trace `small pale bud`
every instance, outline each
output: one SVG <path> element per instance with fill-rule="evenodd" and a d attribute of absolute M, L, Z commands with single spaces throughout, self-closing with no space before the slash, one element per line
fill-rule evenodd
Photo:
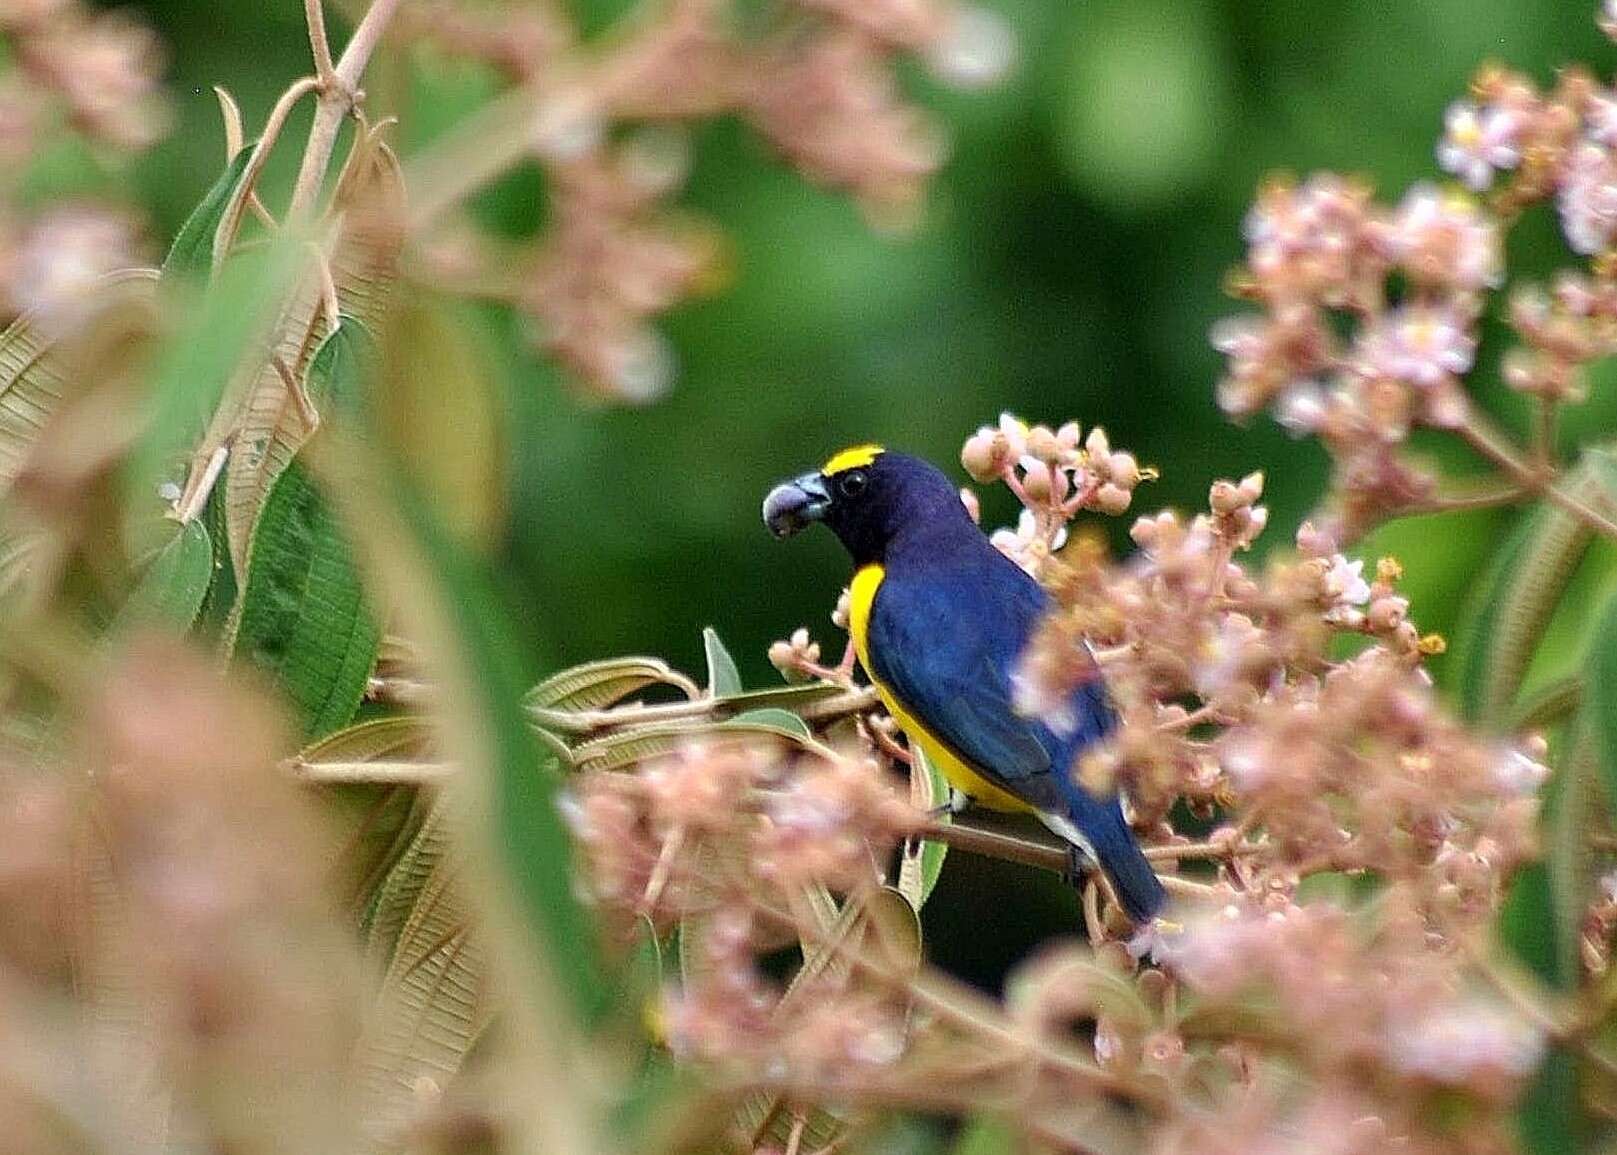
<path fill-rule="evenodd" d="M 768 660 L 775 669 L 784 671 L 795 668 L 796 654 L 793 646 L 785 641 L 776 641 L 769 646 L 767 653 Z"/>
<path fill-rule="evenodd" d="M 1002 433 L 985 428 L 968 439 L 961 452 L 961 464 L 968 474 L 978 483 L 985 483 L 996 479 L 1007 462 L 1009 451 L 1008 441 Z"/>
<path fill-rule="evenodd" d="M 1052 492 L 1051 470 L 1042 464 L 1032 463 L 1022 479 L 1023 488 L 1029 497 L 1035 501 L 1043 503 L 1048 501 Z"/>
<path fill-rule="evenodd" d="M 1227 516 L 1247 504 L 1237 486 L 1228 480 L 1218 480 L 1209 489 L 1209 506 L 1215 514 Z"/>
<path fill-rule="evenodd" d="M 849 627 L 850 617 L 851 594 L 848 588 L 844 587 L 840 594 L 831 616 L 832 624 L 838 628 L 845 630 Z"/>
<path fill-rule="evenodd" d="M 1028 437 L 1027 450 L 1030 455 L 1047 464 L 1053 464 L 1060 458 L 1061 447 L 1056 434 L 1045 425 L 1036 425 L 1030 431 Z"/>
<path fill-rule="evenodd" d="M 1107 435 L 1102 427 L 1096 426 L 1090 433 L 1085 443 L 1085 448 L 1091 459 L 1098 459 L 1109 458 L 1111 450 Z"/>
<path fill-rule="evenodd" d="M 1381 597 L 1373 601 L 1368 608 L 1367 619 L 1372 630 L 1379 632 L 1387 632 L 1395 629 L 1403 623 L 1407 617 L 1408 603 L 1406 599 L 1399 597 Z"/>
<path fill-rule="evenodd" d="M 1107 515 L 1116 516 L 1126 512 L 1131 502 L 1131 495 L 1129 491 L 1111 482 L 1107 482 L 1098 489 L 1092 501 L 1093 508 Z"/>
<path fill-rule="evenodd" d="M 1070 421 L 1060 426 L 1055 433 L 1059 443 L 1064 450 L 1074 450 L 1078 448 L 1081 442 L 1081 428 L 1078 422 Z"/>
<path fill-rule="evenodd" d="M 1141 479 L 1141 473 L 1136 458 L 1128 452 L 1117 452 L 1110 455 L 1107 464 L 1107 470 L 1111 481 L 1124 489 L 1133 489 Z"/>
<path fill-rule="evenodd" d="M 1242 479 L 1239 485 L 1239 491 L 1248 504 L 1257 501 L 1263 493 L 1265 479 L 1262 471 L 1254 471 Z"/>

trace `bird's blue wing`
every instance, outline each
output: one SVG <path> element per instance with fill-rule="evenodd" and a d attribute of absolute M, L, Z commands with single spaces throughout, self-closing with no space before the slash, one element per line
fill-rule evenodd
<path fill-rule="evenodd" d="M 1066 793 L 1058 779 L 1064 778 L 1073 752 L 1098 736 L 1105 726 L 1103 691 L 1096 684 L 1073 702 L 1077 732 L 1060 736 L 1039 721 L 1018 715 L 1013 704 L 1011 676 L 1023 647 L 1049 603 L 1038 586 L 1006 562 L 1010 575 L 988 568 L 934 569 L 921 580 L 890 572 L 878 590 L 868 626 L 867 646 L 872 676 L 885 685 L 930 734 L 995 785 L 1041 809 L 1066 812 Z"/>

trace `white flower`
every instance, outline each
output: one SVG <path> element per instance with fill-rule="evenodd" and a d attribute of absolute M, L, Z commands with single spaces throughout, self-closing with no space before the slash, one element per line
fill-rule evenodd
<path fill-rule="evenodd" d="M 1498 1073 L 1517 1078 L 1533 1072 L 1543 1051 L 1542 1034 L 1515 1014 L 1493 1003 L 1474 999 L 1440 1005 L 1419 1016 L 1393 1024 L 1386 1045 L 1390 1065 L 1404 1073 L 1444 1084 L 1461 1084 L 1477 1074 Z"/>
<path fill-rule="evenodd" d="M 1445 133 L 1437 147 L 1437 161 L 1444 170 L 1453 174 L 1474 191 L 1483 191 L 1491 186 L 1496 171 L 1514 169 L 1520 161 L 1522 116 L 1513 109 L 1491 106 L 1480 107 L 1471 101 L 1456 101 L 1445 112 Z"/>
<path fill-rule="evenodd" d="M 1053 539 L 1047 543 L 1044 533 L 1040 529 L 1037 519 L 1031 511 L 1024 509 L 1019 516 L 1016 530 L 1001 528 L 991 534 L 989 542 L 1025 570 L 1033 572 L 1041 559 L 1053 550 L 1059 550 L 1067 541 L 1067 530 L 1065 524 L 1058 528 Z"/>
<path fill-rule="evenodd" d="M 1440 280 L 1471 292 L 1502 283 L 1503 263 L 1497 226 L 1470 197 L 1459 191 L 1445 192 L 1426 182 L 1412 186 L 1381 236 L 1386 255 L 1423 280 Z"/>
<path fill-rule="evenodd" d="M 1317 432 L 1323 425 L 1328 409 L 1328 399 L 1325 391 L 1316 380 L 1303 380 L 1294 383 L 1281 392 L 1274 404 L 1274 415 L 1277 422 L 1293 436 L 1298 437 Z"/>
<path fill-rule="evenodd" d="M 1563 170 L 1557 204 L 1563 230 L 1573 251 L 1590 256 L 1607 248 L 1617 230 L 1617 164 L 1609 150 L 1591 141 L 1584 141 L 1573 150 Z"/>
<path fill-rule="evenodd" d="M 1398 379 L 1420 389 L 1432 389 L 1471 368 L 1477 341 L 1464 317 L 1454 308 L 1407 304 L 1373 323 L 1359 338 L 1354 355 L 1356 369 L 1366 377 Z"/>
<path fill-rule="evenodd" d="M 1549 776 L 1549 768 L 1518 747 L 1511 747 L 1500 751 L 1492 766 L 1492 775 L 1497 786 L 1504 792 L 1511 795 L 1526 796 L 1534 794 Z"/>
<path fill-rule="evenodd" d="M 1333 610 L 1365 605 L 1370 599 L 1370 585 L 1362 576 L 1364 559 L 1349 560 L 1339 552 L 1331 557 L 1331 565 L 1324 578 L 1325 591 Z"/>

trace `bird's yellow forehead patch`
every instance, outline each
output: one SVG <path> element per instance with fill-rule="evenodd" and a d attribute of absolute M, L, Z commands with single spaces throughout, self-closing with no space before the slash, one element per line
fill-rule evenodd
<path fill-rule="evenodd" d="M 823 466 L 821 472 L 825 475 L 829 476 L 852 469 L 868 466 L 885 450 L 883 446 L 872 443 L 867 443 L 845 449 L 832 456 Z"/>

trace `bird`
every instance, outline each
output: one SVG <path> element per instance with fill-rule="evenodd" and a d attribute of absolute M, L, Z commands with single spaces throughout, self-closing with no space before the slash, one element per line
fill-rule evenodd
<path fill-rule="evenodd" d="M 907 739 L 918 745 L 968 803 L 1002 811 L 1032 812 L 1068 844 L 1075 881 L 1087 859 L 1104 871 L 1124 912 L 1138 926 L 1147 926 L 1163 905 L 1165 890 L 1132 834 L 1116 794 L 1099 798 L 1075 780 L 1072 769 L 1083 752 L 1102 740 L 1116 722 L 1100 678 L 1089 679 L 1075 691 L 1063 718 L 1026 717 L 1015 708 L 1013 682 L 1020 655 L 1054 603 L 1037 581 L 987 541 L 945 473 L 919 457 L 865 443 L 840 451 L 815 470 L 773 487 L 763 502 L 763 521 L 775 538 L 788 537 L 821 522 L 839 538 L 855 566 L 849 589 L 849 630 L 860 665 Z"/>

